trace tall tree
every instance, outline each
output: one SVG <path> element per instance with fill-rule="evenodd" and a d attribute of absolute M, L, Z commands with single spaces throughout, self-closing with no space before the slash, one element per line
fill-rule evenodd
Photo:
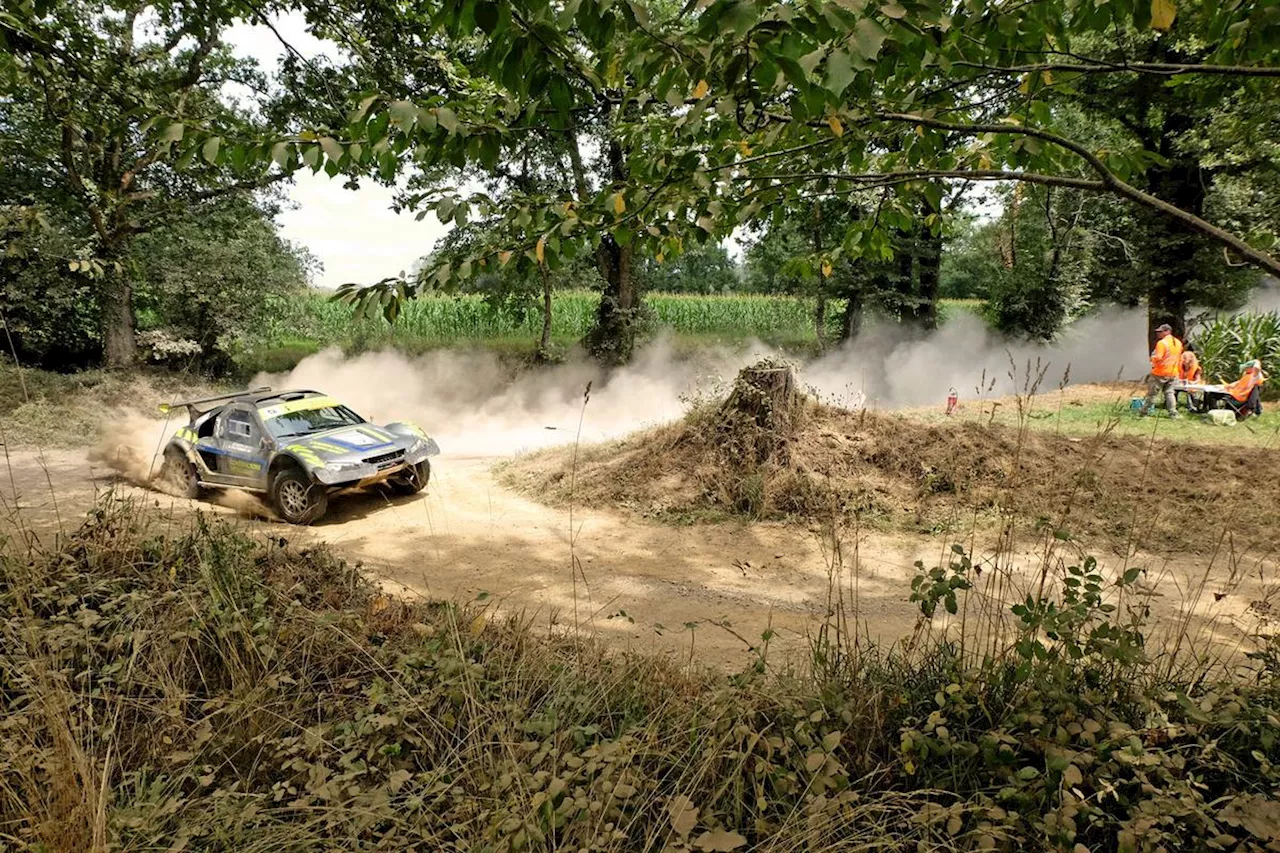
<path fill-rule="evenodd" d="M 221 41 L 241 6 L 217 0 L 67 0 L 55 3 L 21 0 L 0 14 L 0 166 L 7 190 L 17 198 L 54 207 L 81 237 L 72 268 L 84 276 L 96 299 L 105 361 L 112 366 L 129 365 L 136 356 L 134 286 L 127 270 L 134 239 L 178 214 L 188 215 L 218 198 L 255 188 L 284 174 L 266 175 L 271 159 L 254 159 L 243 144 L 224 144 L 225 140 L 267 136 L 267 125 L 253 121 L 248 111 L 229 104 L 219 93 L 226 84 L 241 84 L 248 91 L 262 91 L 265 82 L 249 63 L 236 60 Z"/>
<path fill-rule="evenodd" d="M 539 251 L 602 250 L 615 290 L 630 286 L 619 265 L 606 262 L 620 253 L 674 254 L 694 228 L 719 236 L 780 206 L 795 210 L 816 198 L 842 198 L 881 187 L 892 192 L 876 216 L 854 220 L 830 255 L 877 260 L 892 256 L 894 241 L 920 218 L 920 196 L 934 181 L 1013 181 L 1107 193 L 1201 233 L 1237 258 L 1280 273 L 1280 262 L 1242 236 L 1142 186 L 1150 158 L 1100 149 L 1058 121 L 1052 106 L 1054 92 L 1094 78 L 1125 74 L 1182 79 L 1274 77 L 1280 22 L 1240 4 L 1192 6 L 1125 0 L 1098 5 L 1024 4 L 1013 9 L 993 0 L 954 5 L 924 2 L 802 4 L 738 0 L 689 5 L 672 15 L 652 15 L 644 4 L 584 0 L 562 6 L 539 0 L 496 5 L 485 0 L 446 0 L 418 31 L 423 42 L 482 45 L 468 68 L 468 85 L 404 103 L 378 101 L 347 134 L 361 140 L 393 118 L 387 141 L 419 157 L 491 162 L 511 137 L 535 127 L 574 130 L 578 114 L 603 109 L 609 133 L 597 153 L 601 181 L 574 195 L 531 198 L 504 215 L 525 220 L 522 242 L 479 255 L 473 267 L 519 250 L 533 263 Z M 1070 48 L 1123 27 L 1164 33 L 1176 19 L 1217 48 L 1189 62 L 1152 61 L 1133 51 L 1099 57 Z M 427 120 L 394 122 L 394 116 L 420 116 Z"/>
<path fill-rule="evenodd" d="M 1280 128 L 1274 109 L 1258 109 L 1259 104 L 1280 102 L 1280 79 L 1230 76 L 1191 77 L 1129 73 L 1087 76 L 1052 97 L 1062 103 L 1056 108 L 1070 116 L 1079 113 L 1109 140 L 1108 147 L 1147 165 L 1133 184 L 1195 216 L 1208 217 L 1221 178 L 1272 183 L 1280 173 L 1274 140 Z M 1168 321 L 1182 335 L 1189 306 L 1233 307 L 1242 282 L 1214 241 L 1185 222 L 1148 208 L 1125 212 L 1123 236 L 1128 246 L 1125 266 L 1142 279 L 1138 287 L 1148 303 L 1149 330 Z M 1150 65 L 1174 66 L 1206 62 L 1214 50 L 1186 3 L 1168 31 L 1125 27 L 1087 39 L 1088 52 L 1106 61 L 1133 59 Z M 1266 225 L 1236 207 L 1231 225 L 1248 233 Z"/>
<path fill-rule="evenodd" d="M 483 233 L 493 238 L 465 261 L 446 255 L 418 281 L 395 284 L 409 295 L 459 279 L 488 274 L 493 265 L 554 270 L 577 256 L 591 255 L 602 284 L 596 323 L 585 342 L 591 352 L 606 363 L 628 360 L 645 316 L 632 229 L 603 227 L 579 211 L 600 212 L 622 222 L 629 219 L 627 185 L 632 182 L 632 159 L 652 152 L 637 152 L 624 131 L 630 123 L 674 109 L 663 102 L 624 102 L 615 95 L 625 73 L 615 60 L 626 50 L 620 39 L 637 24 L 632 5 L 589 4 L 576 20 L 572 8 L 558 9 L 544 2 L 527 6 L 486 2 L 436 8 L 380 0 L 326 16 L 326 34 L 386 46 L 374 55 L 357 57 L 357 69 L 389 102 L 366 103 L 359 133 L 371 140 L 400 136 L 396 148 L 411 153 L 412 166 L 429 176 L 406 201 L 412 206 L 435 210 L 443 221 L 463 225 L 474 217 L 487 222 Z M 419 35 L 406 41 L 393 37 L 403 31 Z M 479 191 L 458 190 L 469 184 Z"/>

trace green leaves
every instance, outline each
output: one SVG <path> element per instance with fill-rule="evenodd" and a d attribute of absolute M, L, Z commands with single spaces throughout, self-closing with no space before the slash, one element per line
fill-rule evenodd
<path fill-rule="evenodd" d="M 825 87 L 835 95 L 840 96 L 853 80 L 856 73 L 851 65 L 849 54 L 843 50 L 836 50 L 827 58 Z"/>
<path fill-rule="evenodd" d="M 210 164 L 216 164 L 222 141 L 221 137 L 216 136 L 212 136 L 204 142 L 201 148 L 201 155 L 206 162 Z"/>
<path fill-rule="evenodd" d="M 871 18 L 863 18 L 858 21 L 853 36 L 853 40 L 860 56 L 868 62 L 874 61 L 879 55 L 888 34 L 880 24 Z"/>
<path fill-rule="evenodd" d="M 417 117 L 417 108 L 412 102 L 405 100 L 392 101 L 388 106 L 388 111 L 391 122 L 401 127 L 409 127 L 413 125 Z"/>
<path fill-rule="evenodd" d="M 342 145 L 333 138 L 328 136 L 323 136 L 319 141 L 319 145 L 329 160 L 336 164 L 342 159 L 344 152 Z"/>
<path fill-rule="evenodd" d="M 738 2 L 731 2 L 719 13 L 718 22 L 721 31 L 739 36 L 745 35 L 758 21 L 758 15 L 754 4 L 748 0 L 738 0 Z"/>
<path fill-rule="evenodd" d="M 291 161 L 292 147 L 289 143 L 281 141 L 274 144 L 271 149 L 271 159 L 281 168 L 286 170 L 289 166 Z"/>
<path fill-rule="evenodd" d="M 451 134 L 456 134 L 459 129 L 459 124 L 458 119 L 453 110 L 443 105 L 436 110 L 436 116 L 439 126 L 445 129 Z"/>
<path fill-rule="evenodd" d="M 499 13 L 497 4 L 491 0 L 480 0 L 476 4 L 474 10 L 475 23 L 479 29 L 487 35 L 492 34 L 498 25 Z"/>

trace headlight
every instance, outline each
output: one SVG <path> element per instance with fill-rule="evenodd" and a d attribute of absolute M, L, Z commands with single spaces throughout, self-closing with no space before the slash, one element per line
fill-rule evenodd
<path fill-rule="evenodd" d="M 342 472 L 355 470 L 365 467 L 365 463 L 361 462 L 342 462 L 338 463 L 329 463 L 326 467 L 330 470 L 336 472 Z"/>

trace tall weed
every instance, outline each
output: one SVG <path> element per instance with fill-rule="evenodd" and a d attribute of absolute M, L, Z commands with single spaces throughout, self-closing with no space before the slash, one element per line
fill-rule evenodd
<path fill-rule="evenodd" d="M 338 849 L 679 851 L 1199 849 L 1264 850 L 1277 836 L 1279 673 L 1268 667 L 1196 681 L 1156 680 L 1123 604 L 1129 574 L 1109 580 L 1083 562 L 1007 618 L 1015 627 L 1008 644 L 991 651 L 935 636 L 905 650 L 854 643 L 848 630 L 828 632 L 822 667 L 791 669 L 762 665 L 731 676 L 688 671 L 664 660 L 609 653 L 577 639 L 540 636 L 520 617 L 500 617 L 480 605 L 391 600 L 323 548 L 299 549 L 277 537 L 257 541 L 219 522 L 165 530 L 128 505 L 104 504 L 85 527 L 52 551 L 9 550 L 0 567 L 0 846 L 34 850 L 293 850 Z M 973 561 L 961 550 L 915 591 L 922 610 L 968 610 Z"/>

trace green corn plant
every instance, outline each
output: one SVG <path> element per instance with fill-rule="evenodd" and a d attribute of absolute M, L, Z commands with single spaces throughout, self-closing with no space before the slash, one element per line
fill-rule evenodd
<path fill-rule="evenodd" d="M 1211 320 L 1199 328 L 1193 338 L 1207 377 L 1214 380 L 1232 381 L 1240 375 L 1240 363 L 1255 359 L 1260 360 L 1269 378 L 1264 390 L 1273 394 L 1280 390 L 1280 311 L 1254 312 Z"/>

